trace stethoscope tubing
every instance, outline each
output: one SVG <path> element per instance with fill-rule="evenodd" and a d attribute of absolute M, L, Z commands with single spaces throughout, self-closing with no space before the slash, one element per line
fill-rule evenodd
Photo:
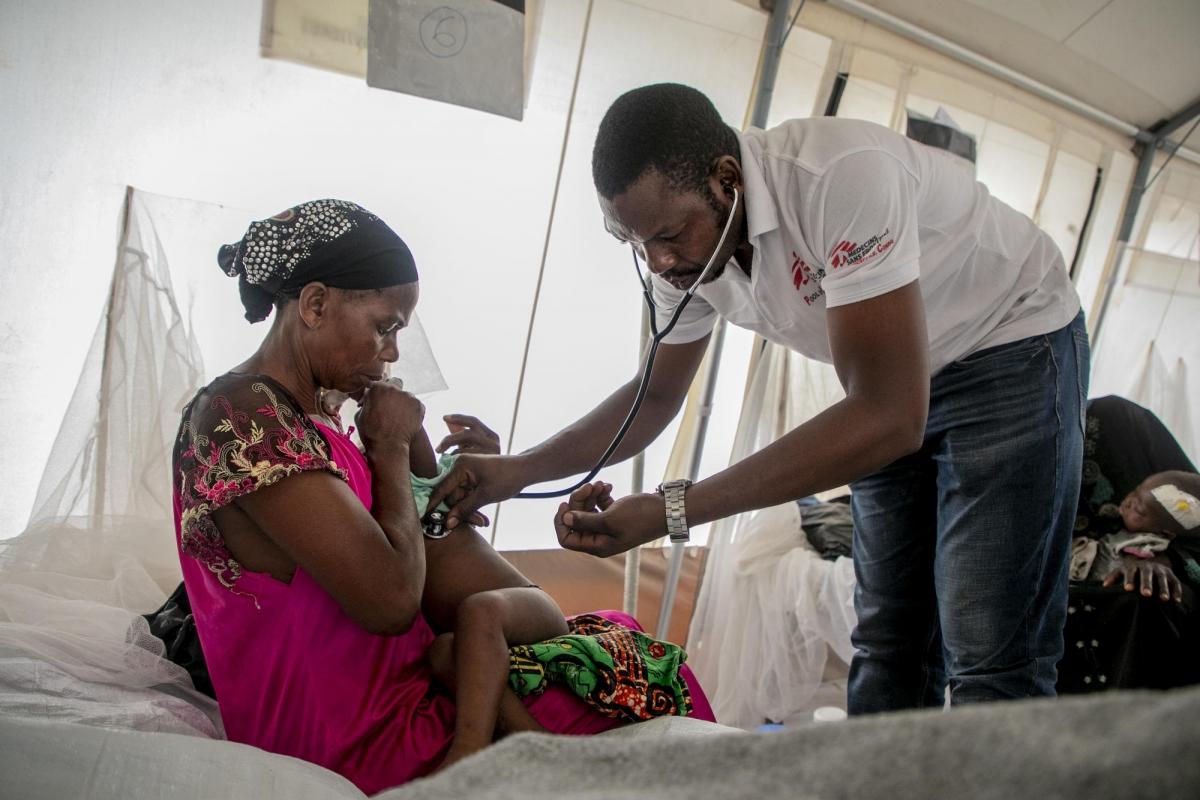
<path fill-rule="evenodd" d="M 566 488 L 549 491 L 522 492 L 513 496 L 519 499 L 546 499 L 566 496 L 592 481 L 616 451 L 631 427 L 641 407 L 648 389 L 657 350 L 662 341 L 675 327 L 682 313 L 713 267 L 716 259 L 724 247 L 732 225 L 739 197 L 737 189 L 733 188 L 734 195 L 733 202 L 720 239 L 702 272 L 673 309 L 667 325 L 662 331 L 658 330 L 656 308 L 652 297 L 650 285 L 642 276 L 636 253 L 632 252 L 636 271 L 642 284 L 644 301 L 648 310 L 651 330 L 653 336 L 637 391 L 629 412 L 609 445 L 590 471 L 580 480 Z"/>

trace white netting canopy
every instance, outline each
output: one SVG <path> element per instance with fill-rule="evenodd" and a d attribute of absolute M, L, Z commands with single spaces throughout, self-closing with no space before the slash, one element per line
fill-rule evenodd
<path fill-rule="evenodd" d="M 857 620 L 853 607 L 854 567 L 849 557 L 826 562 L 807 542 L 801 530 L 800 508 L 794 502 L 715 522 L 708 542 L 711 550 L 687 645 L 689 661 L 707 691 L 718 719 L 725 724 L 753 729 L 767 720 L 795 721 L 809 706 L 821 684 L 830 651 L 848 663 L 853 654 L 849 636 Z M 844 395 L 832 368 L 768 343 L 754 365 L 731 457 L 734 462 L 768 445 Z"/>
<path fill-rule="evenodd" d="M 0 543 L 0 713 L 54 718 L 99 725 L 218 736 L 221 730 L 215 702 L 195 691 L 186 671 L 161 657 L 164 649 L 141 615 L 159 607 L 181 579 L 174 542 L 170 490 L 170 453 L 181 410 L 202 377 L 199 349 L 177 306 L 165 257 L 151 220 L 146 197 L 131 191 L 109 300 L 43 476 L 29 525 L 19 537 Z"/>

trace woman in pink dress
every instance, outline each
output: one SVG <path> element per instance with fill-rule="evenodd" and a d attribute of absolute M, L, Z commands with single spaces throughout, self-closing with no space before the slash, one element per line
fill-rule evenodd
<path fill-rule="evenodd" d="M 432 772 L 450 749 L 456 712 L 452 698 L 431 678 L 427 655 L 436 635 L 427 618 L 441 603 L 492 587 L 480 583 L 523 580 L 515 570 L 500 575 L 482 555 L 487 543 L 471 529 L 431 543 L 423 537 L 410 483 L 410 444 L 419 433 L 424 410 L 416 399 L 381 379 L 396 354 L 396 332 L 410 320 L 418 294 L 415 264 L 404 242 L 377 218 L 350 202 L 312 201 L 250 226 L 245 239 L 220 251 L 221 268 L 237 279 L 247 318 L 254 323 L 277 311 L 271 330 L 252 358 L 205 386 L 185 409 L 174 453 L 175 509 L 183 575 L 228 738 L 322 765 L 344 775 L 368 795 Z M 526 716 L 553 733 L 592 734 L 621 723 L 553 684 L 514 713 L 501 712 L 500 729 L 523 729 Z M 323 388 L 368 398 L 361 417 L 365 453 L 353 443 L 321 401 Z M 705 697 L 684 666 L 679 674 L 690 690 L 694 716 L 713 719 Z M 609 613 L 617 622 L 635 627 L 633 619 Z"/>

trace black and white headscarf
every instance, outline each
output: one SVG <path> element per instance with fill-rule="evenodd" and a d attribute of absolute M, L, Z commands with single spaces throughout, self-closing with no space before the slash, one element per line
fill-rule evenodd
<path fill-rule="evenodd" d="M 247 319 L 252 323 L 266 319 L 276 298 L 296 296 L 304 285 L 316 281 L 341 289 L 380 289 L 419 280 L 414 260 L 405 242 L 380 219 L 355 203 L 335 199 L 323 199 L 303 203 L 268 219 L 251 223 L 244 237 L 236 243 L 222 246 L 218 254 L 218 264 L 227 275 L 239 278 L 239 288 Z"/>

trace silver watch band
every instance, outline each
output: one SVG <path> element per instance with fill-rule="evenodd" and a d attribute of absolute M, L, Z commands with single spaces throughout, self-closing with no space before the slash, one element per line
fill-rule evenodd
<path fill-rule="evenodd" d="M 690 541 L 690 532 L 686 517 L 685 492 L 692 482 L 686 479 L 676 479 L 662 484 L 658 488 L 658 492 L 663 495 L 665 504 L 666 522 L 667 532 L 672 543 L 685 543 Z"/>

